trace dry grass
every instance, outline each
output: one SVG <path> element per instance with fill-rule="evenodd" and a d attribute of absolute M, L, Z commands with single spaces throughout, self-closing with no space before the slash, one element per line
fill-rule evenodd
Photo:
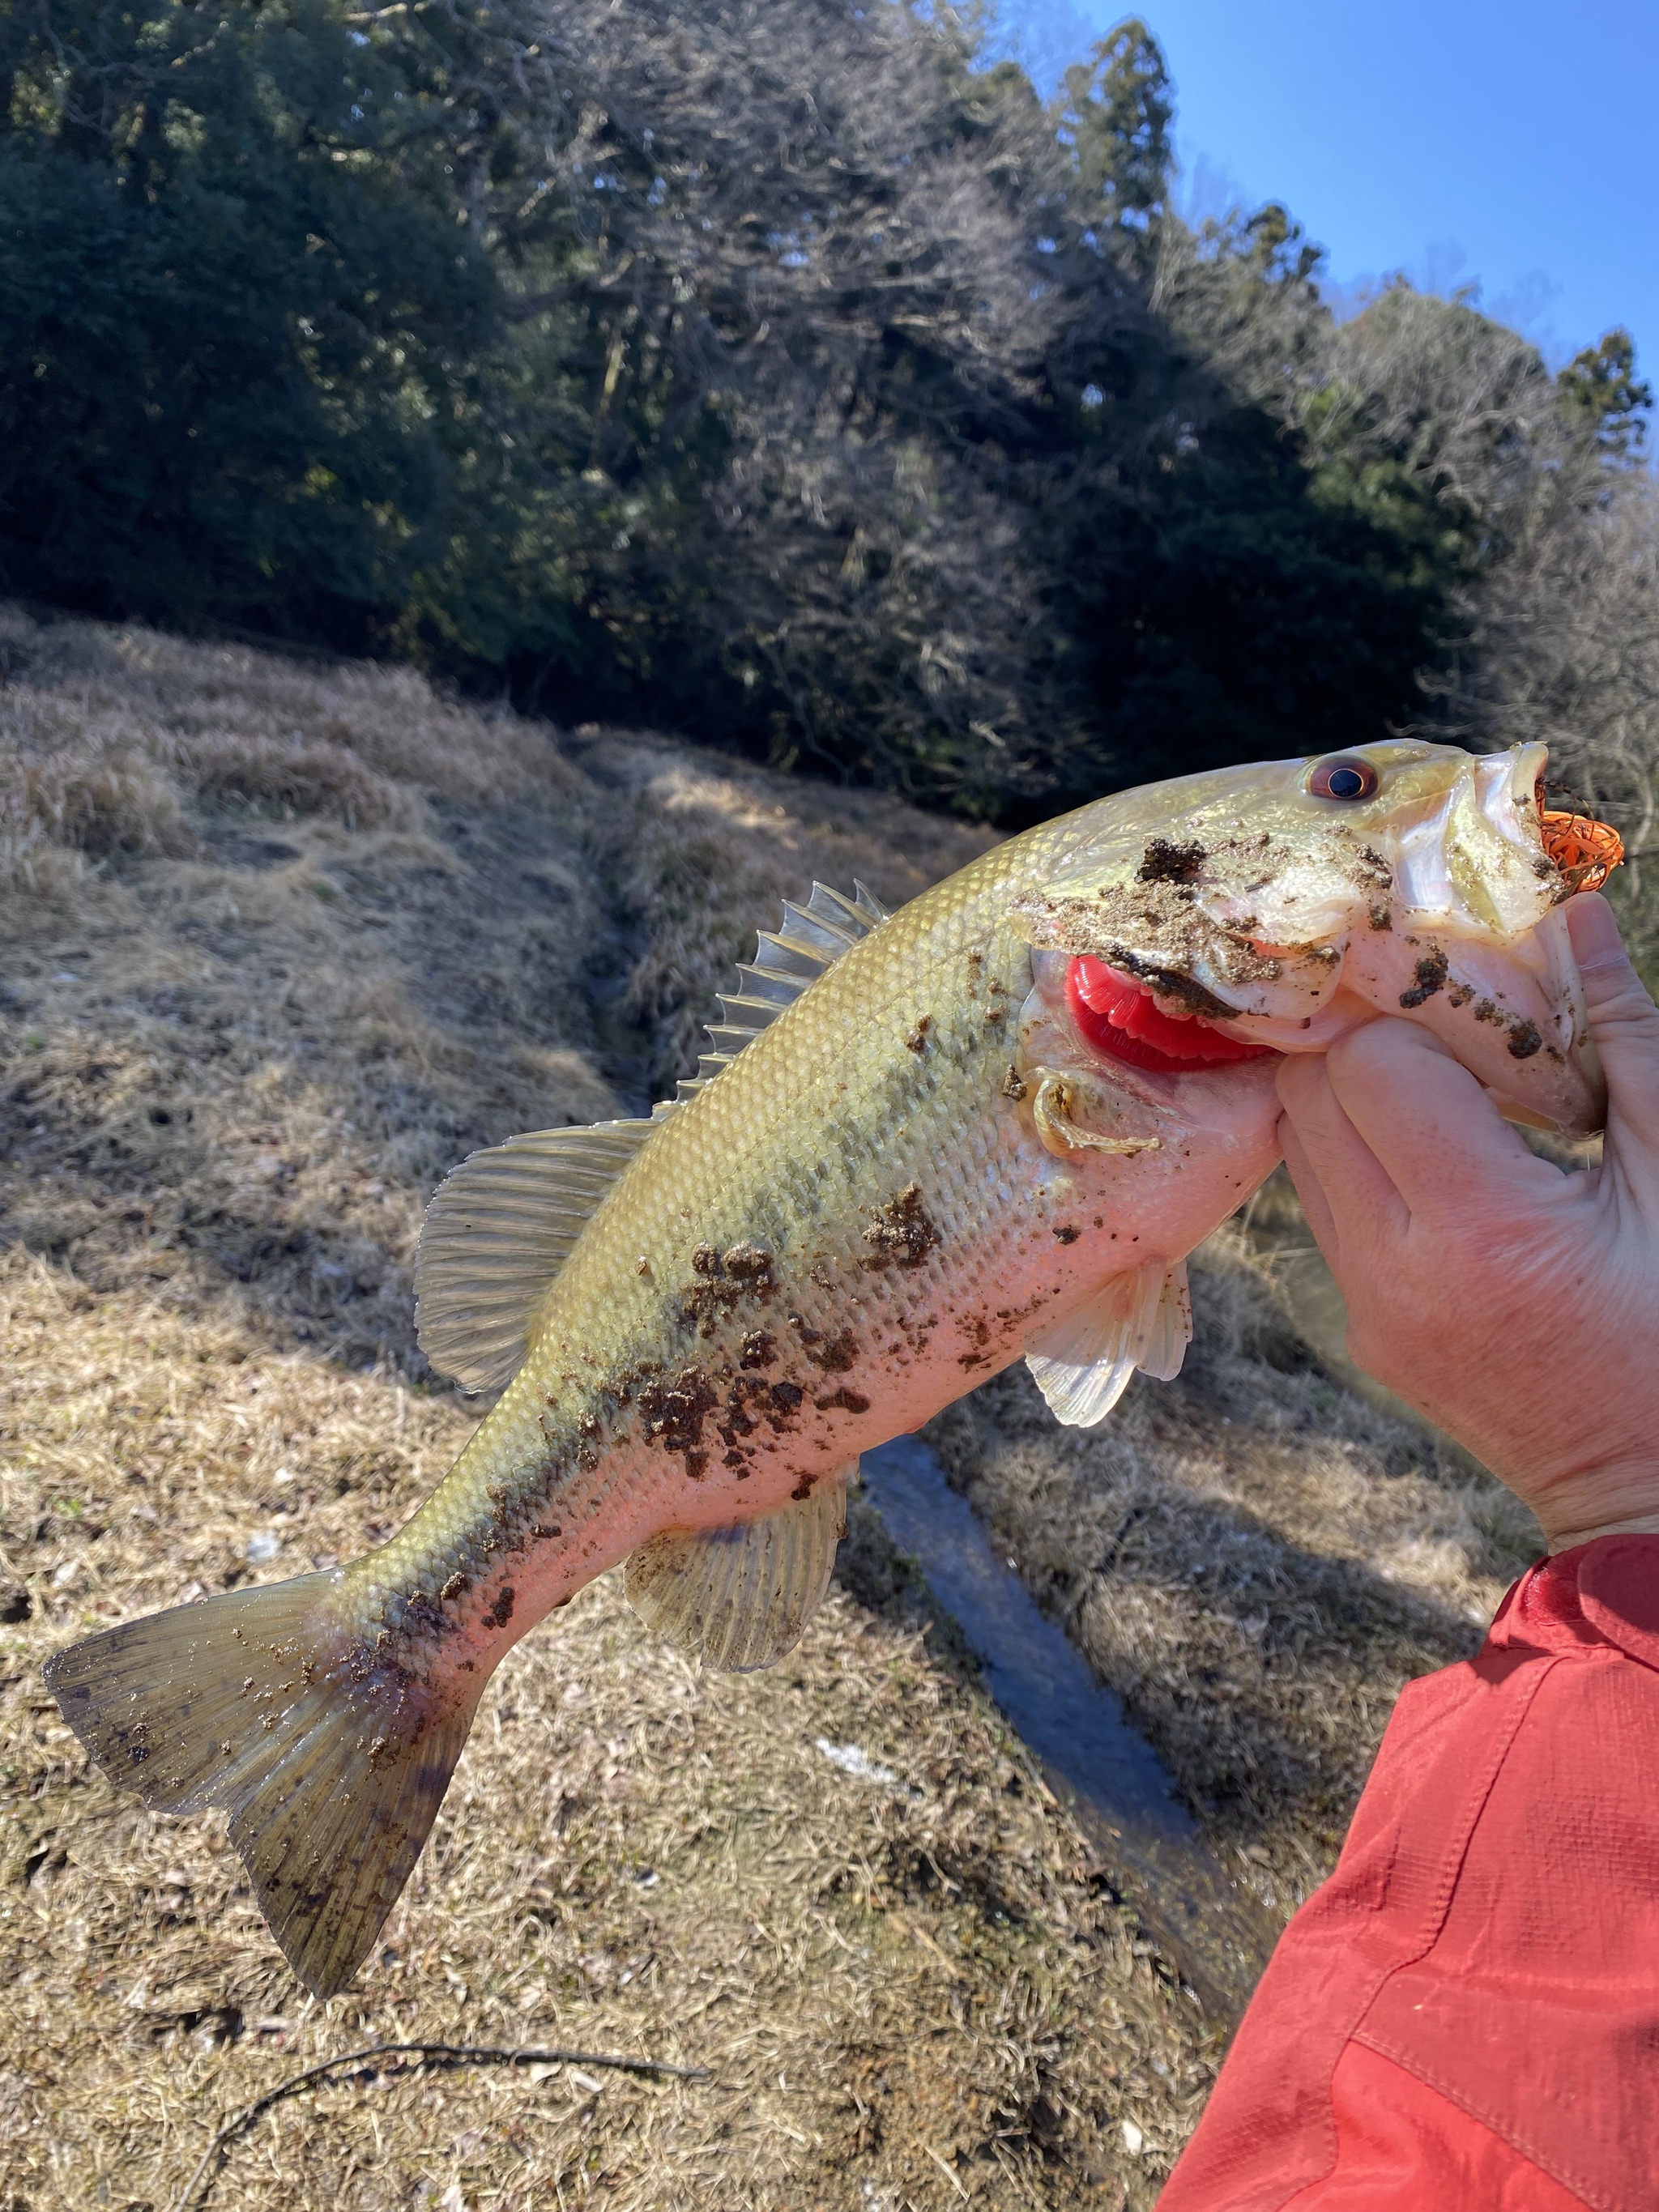
<path fill-rule="evenodd" d="M 706 2084 L 571 2070 L 354 2074 L 279 2106 L 231 2146 L 210 2203 L 249 2208 L 846 2207 L 1147 2205 L 1203 2101 L 1216 2051 L 963 1669 L 871 1516 L 859 1515 L 835 1596 L 794 1657 L 764 1678 L 698 1677 L 643 1638 L 609 1581 L 517 1650 L 496 1681 L 429 1850 L 356 1993 L 318 2006 L 285 1975 L 215 1824 L 149 1816 L 90 1773 L 39 1680 L 46 1651 L 97 1622 L 353 1552 L 396 1527 L 450 1461 L 473 1416 L 429 1377 L 412 1341 L 408 1267 L 424 1199 L 454 1160 L 517 1129 L 639 1109 L 685 1065 L 713 982 L 777 896 L 859 876 L 895 903 L 983 848 L 984 833 L 618 732 L 548 729 L 447 704 L 413 678 L 0 614 L 0 868 L 7 889 L 0 1015 L 0 2208 L 169 2208 L 220 2119 L 312 2061 L 377 2039 L 629 2050 L 710 2067 Z M 1234 1231 L 1202 1271 L 1200 1346 L 1179 1386 L 1141 1385 L 1101 1437 L 1057 1431 L 1018 1375 L 939 1423 L 938 1444 L 1032 1582 L 1140 1717 L 1215 1834 L 1281 1908 L 1322 1872 L 1400 1680 L 1466 1648 L 1528 1537 L 1492 1485 L 1312 1363 L 1261 1256 Z M 896 1781 L 848 1778 L 817 1745 L 864 1748 Z"/>
<path fill-rule="evenodd" d="M 1079 1841 L 920 1612 L 915 1591 L 866 1516 L 843 1570 L 867 1601 L 838 1595 L 789 1665 L 751 1683 L 697 1677 L 641 1636 L 612 1583 L 599 1585 L 504 1668 L 418 1876 L 355 1995 L 315 2006 L 282 1969 L 216 1824 L 154 1818 L 90 1775 L 39 1682 L 44 1652 L 91 1624 L 357 1550 L 397 1525 L 457 1450 L 472 1417 L 453 1395 L 428 1390 L 410 1337 L 407 1265 L 423 1199 L 455 1158 L 514 1128 L 615 1110 L 601 1064 L 649 1089 L 671 1035 L 775 894 L 857 874 L 896 902 L 981 847 L 980 834 L 597 732 L 564 751 L 546 731 L 453 710 L 403 677 L 324 671 L 71 624 L 45 631 L 13 619 L 5 702 L 7 818 L 31 823 L 33 876 L 14 873 L 3 1030 L 9 1261 L 3 1285 L 3 1866 L 0 1878 L 0 2200 L 13 2207 L 170 2206 L 221 2118 L 313 2058 L 382 2039 L 632 2050 L 707 2063 L 708 2083 L 661 2084 L 576 2069 L 347 2077 L 280 2106 L 233 2145 L 210 2202 L 240 2206 L 884 2205 L 1148 2201 L 1208 2085 L 1213 2043 L 1123 1921 Z M 847 1777 L 817 1740 L 866 1749 L 897 1783 Z M 94 789 L 124 793 L 119 832 L 85 833 Z"/>
<path fill-rule="evenodd" d="M 282 1967 L 216 1822 L 155 1817 L 94 1778 L 40 1684 L 38 1657 L 67 1632 L 245 1577 L 251 1536 L 277 1538 L 272 1577 L 372 1542 L 416 1504 L 470 1426 L 456 1401 L 269 1344 L 228 1319 L 191 1321 L 131 1291 L 93 1294 L 50 1263 L 15 1256 L 0 1296 L 9 1574 L 27 1574 L 36 1616 L 0 1632 L 8 1818 L 0 1914 L 0 2165 L 12 2207 L 170 2206 L 222 2117 L 314 2058 L 374 2041 L 429 2040 L 641 2052 L 710 2069 L 707 2083 L 655 2083 L 581 2069 L 343 2080 L 282 2106 L 234 2146 L 210 2202 L 239 2207 L 846 2206 L 1120 2202 L 1119 2172 L 1138 2203 L 1182 2138 L 1210 2075 L 1192 2013 L 1138 1953 L 1079 1843 L 987 1707 L 895 1602 L 878 1613 L 837 1593 L 788 1662 L 762 1678 L 702 1676 L 643 1635 L 611 1577 L 512 1656 L 498 1676 L 428 1853 L 354 1993 L 320 2006 Z M 848 1778 L 817 1749 L 817 1740 L 864 1748 L 895 1780 Z M 1126 2156 L 1122 2118 L 1143 2128 L 1152 2159 Z"/>
<path fill-rule="evenodd" d="M 858 874 L 896 903 L 984 848 L 986 833 L 693 757 L 650 741 L 586 733 L 575 766 L 544 726 L 449 706 L 407 672 L 314 669 L 258 653 L 73 623 L 46 628 L 0 617 L 10 679 L 0 694 L 0 819 L 24 827 L 14 859 L 0 1025 L 0 1194 L 13 1234 L 100 1286 L 166 1281 L 188 1309 L 230 1291 L 285 1338 L 421 1369 L 412 1342 L 406 1274 L 422 1210 L 438 1179 L 467 1152 L 520 1130 L 643 1108 L 690 1067 L 714 984 L 780 896 Z"/>

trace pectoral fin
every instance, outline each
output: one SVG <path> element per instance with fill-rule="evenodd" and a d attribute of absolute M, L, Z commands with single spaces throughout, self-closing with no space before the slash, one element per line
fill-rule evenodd
<path fill-rule="evenodd" d="M 1148 1340 L 1137 1364 L 1141 1370 L 1158 1381 L 1171 1381 L 1179 1374 L 1193 1334 L 1191 1301 L 1186 1263 L 1183 1260 L 1176 1261 L 1165 1273 Z"/>
<path fill-rule="evenodd" d="M 669 1532 L 653 1539 L 629 1558 L 624 1587 L 629 1602 L 653 1632 L 720 1668 L 739 1672 L 768 1668 L 794 1646 L 828 1588 L 837 1546 L 846 1529 L 846 1490 L 858 1473 L 856 1460 L 817 1484 L 809 1496 L 757 1520 L 697 1533 Z"/>
<path fill-rule="evenodd" d="M 1110 1415 L 1138 1365 L 1163 1380 L 1178 1372 L 1191 1330 L 1185 1264 L 1155 1261 L 1137 1270 L 1112 1279 L 1091 1301 L 1027 1346 L 1026 1362 L 1056 1419 L 1066 1425 L 1092 1429 Z"/>

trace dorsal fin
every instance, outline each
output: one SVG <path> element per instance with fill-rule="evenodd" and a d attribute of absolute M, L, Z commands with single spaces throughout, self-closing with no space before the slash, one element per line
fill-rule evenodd
<path fill-rule="evenodd" d="M 781 930 L 759 933 L 756 960 L 739 968 L 738 990 L 720 995 L 726 1019 L 708 1028 L 714 1050 L 701 1057 L 698 1077 L 679 1082 L 676 1099 L 658 1103 L 649 1118 L 526 1133 L 470 1157 L 441 1184 L 426 1213 L 416 1266 L 417 1341 L 433 1366 L 477 1391 L 501 1389 L 518 1370 L 552 1280 L 609 1188 L 665 1119 L 697 1094 L 845 951 L 887 918 L 887 909 L 856 880 L 852 899 L 816 882 L 804 908 L 785 900 Z"/>
<path fill-rule="evenodd" d="M 828 1587 L 837 1547 L 846 1530 L 846 1491 L 859 1468 L 856 1459 L 817 1484 L 807 1497 L 746 1523 L 693 1533 L 668 1532 L 653 1538 L 629 1557 L 624 1589 L 630 1603 L 652 1632 L 716 1667 L 738 1673 L 769 1667 L 794 1646 Z"/>
<path fill-rule="evenodd" d="M 655 1121 L 637 1119 L 522 1134 L 469 1157 L 441 1183 L 425 1216 L 416 1265 L 416 1338 L 431 1364 L 475 1390 L 497 1390 L 510 1380 L 524 1357 L 538 1311 L 557 1272 L 610 1188 L 654 1132 Z"/>
<path fill-rule="evenodd" d="M 758 931 L 755 961 L 738 964 L 737 990 L 718 994 L 724 1018 L 706 1030 L 714 1049 L 700 1056 L 698 1076 L 678 1082 L 676 1099 L 655 1109 L 655 1117 L 696 1096 L 844 953 L 889 917 L 889 910 L 856 878 L 852 899 L 816 881 L 805 907 L 783 900 L 783 923 L 779 932 Z"/>

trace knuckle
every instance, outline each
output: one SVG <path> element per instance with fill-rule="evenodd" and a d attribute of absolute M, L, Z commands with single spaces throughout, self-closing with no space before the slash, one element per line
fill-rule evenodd
<path fill-rule="evenodd" d="M 1659 1011 L 1632 965 L 1623 961 L 1609 976 L 1605 970 L 1598 979 L 1599 988 L 1591 987 L 1589 976 L 1586 977 L 1593 1030 L 1600 1038 L 1613 1034 L 1659 1042 Z"/>

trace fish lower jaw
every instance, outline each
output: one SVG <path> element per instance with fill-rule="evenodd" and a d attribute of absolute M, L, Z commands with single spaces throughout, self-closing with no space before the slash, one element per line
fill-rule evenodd
<path fill-rule="evenodd" d="M 1376 1017 L 1376 1009 L 1352 992 L 1341 988 L 1315 1011 L 1305 1014 L 1242 1015 L 1231 1021 L 1215 1024 L 1224 1035 L 1285 1054 L 1325 1052 L 1343 1036 Z"/>

